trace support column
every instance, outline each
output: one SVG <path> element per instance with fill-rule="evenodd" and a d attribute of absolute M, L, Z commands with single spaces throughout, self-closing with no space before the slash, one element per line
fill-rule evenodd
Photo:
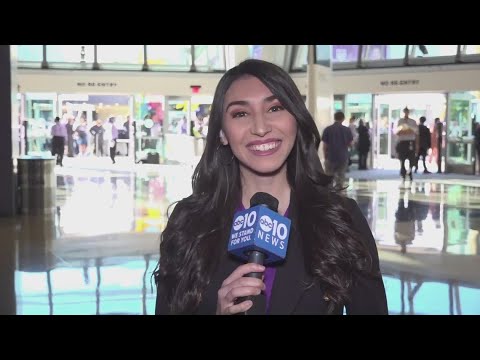
<path fill-rule="evenodd" d="M 3 81 L 0 81 L 0 175 L 0 217 L 9 217 L 15 215 L 15 194 L 14 190 L 15 186 L 15 180 L 13 163 L 13 159 L 17 157 L 19 148 L 18 139 L 18 131 L 19 129 L 17 113 L 18 113 L 16 95 L 15 66 L 16 50 L 14 46 L 6 45 L 0 45 L 0 77 Z"/>
<path fill-rule="evenodd" d="M 333 123 L 333 77 L 330 62 L 328 60 L 328 66 L 316 64 L 315 61 L 315 45 L 309 45 L 307 72 L 307 107 L 314 118 L 315 122 L 320 133 L 321 136 L 325 128 Z M 320 144 L 319 153 L 322 163 L 324 162 L 323 146 Z M 327 51 L 329 54 L 331 45 L 316 45 L 328 47 Z"/>
<path fill-rule="evenodd" d="M 0 218 L 0 287 L 1 291 L 0 300 L 0 315 L 15 315 L 17 311 L 16 304 L 15 281 L 16 257 L 16 247 L 15 243 L 16 237 L 16 222 L 15 218 L 12 217 L 8 218 Z"/>
<path fill-rule="evenodd" d="M 13 64 L 12 66 L 12 54 L 10 45 L 0 45 L 0 90 L 0 287 L 1 291 L 0 300 L 0 315 L 16 315 L 15 276 L 15 220 L 12 215 L 15 215 L 15 200 L 14 191 L 15 181 L 13 165 L 13 159 L 15 155 L 13 144 L 18 148 L 18 137 L 13 134 L 18 134 L 18 125 L 14 127 L 14 119 L 18 119 L 14 115 L 12 104 L 16 104 L 16 94 L 15 83 L 12 69 L 17 67 Z M 11 49 L 16 53 L 16 47 Z"/>

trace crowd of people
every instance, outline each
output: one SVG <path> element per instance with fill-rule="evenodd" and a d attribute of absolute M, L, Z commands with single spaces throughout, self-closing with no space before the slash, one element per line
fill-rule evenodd
<path fill-rule="evenodd" d="M 392 140 L 395 144 L 395 156 L 400 160 L 400 174 L 404 182 L 408 176 L 409 180 L 413 180 L 413 173 L 417 173 L 421 160 L 424 174 L 430 174 L 426 162 L 437 161 L 437 173 L 442 172 L 443 125 L 441 118 L 435 118 L 432 131 L 426 124 L 426 116 L 421 116 L 418 123 L 409 117 L 410 111 L 406 106 L 403 110 L 405 116 L 397 120 L 393 129 Z M 368 156 L 371 149 L 371 130 L 369 124 L 362 119 L 356 119 L 353 115 L 350 119 L 348 127 L 342 125 L 345 119 L 344 113 L 339 111 L 334 114 L 334 124 L 326 127 L 322 135 L 323 147 L 325 158 L 325 171 L 332 176 L 339 187 L 343 187 L 346 173 L 353 162 L 355 156 L 358 160 L 358 170 L 367 170 Z M 477 152 L 480 151 L 480 126 L 477 125 L 475 136 L 477 147 Z M 409 169 L 406 169 L 405 164 L 408 159 Z M 477 157 L 480 158 L 480 152 Z"/>
<path fill-rule="evenodd" d="M 58 117 L 55 118 L 55 123 L 51 129 L 51 134 L 52 138 L 51 145 L 51 151 L 52 155 L 57 157 L 57 165 L 63 166 L 63 158 L 66 152 L 67 157 L 86 156 L 109 156 L 114 164 L 117 153 L 117 140 L 120 138 L 128 139 L 130 135 L 130 116 L 127 116 L 125 121 L 118 125 L 116 117 L 112 116 L 104 120 L 97 118 L 93 123 L 89 125 L 85 117 L 81 116 L 76 118 L 72 116 L 65 116 L 63 121 Z"/>

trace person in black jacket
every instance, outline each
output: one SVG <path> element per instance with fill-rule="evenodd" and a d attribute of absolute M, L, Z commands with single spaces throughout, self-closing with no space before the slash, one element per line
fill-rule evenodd
<path fill-rule="evenodd" d="M 276 65 L 260 60 L 248 59 L 226 72 L 217 86 L 212 105 L 205 149 L 193 175 L 193 194 L 177 203 L 161 236 L 160 259 L 154 274 L 157 287 L 156 314 L 238 314 L 246 311 L 250 314 L 341 314 L 345 308 L 347 314 L 388 314 L 386 297 L 375 240 L 365 218 L 355 201 L 344 196 L 341 191 L 331 186 L 331 177 L 325 175 L 318 154 L 320 135 L 298 89 L 288 73 Z M 244 264 L 227 254 L 228 239 L 235 211 L 249 206 L 250 197 L 257 192 L 267 192 L 279 200 L 278 212 L 292 220 L 286 260 L 274 266 L 263 266 L 251 263 Z M 244 277 L 249 272 L 263 272 L 263 279 Z M 248 295 L 254 298 L 239 301 Z"/>
<path fill-rule="evenodd" d="M 73 134 L 74 135 L 73 125 L 74 123 L 74 119 L 70 117 L 66 125 L 67 135 L 67 156 L 70 157 L 74 157 L 75 153 L 74 142 Z"/>
<path fill-rule="evenodd" d="M 362 118 L 359 122 L 359 125 L 357 129 L 358 135 L 358 141 L 357 146 L 359 154 L 359 165 L 358 170 L 367 170 L 367 160 L 370 149 L 371 144 L 370 139 L 370 135 L 368 129 L 364 124 Z"/>
<path fill-rule="evenodd" d="M 421 156 L 423 160 L 424 172 L 426 174 L 430 173 L 427 168 L 426 163 L 426 158 L 428 151 L 431 147 L 431 133 L 428 127 L 424 125 L 427 119 L 423 116 L 418 120 L 420 121 L 419 130 L 419 150 L 415 162 L 415 173 L 417 173 L 418 167 L 418 163 Z"/>
<path fill-rule="evenodd" d="M 476 127 L 474 133 L 474 140 L 476 151 L 476 161 L 480 174 L 480 123 L 476 123 Z"/>

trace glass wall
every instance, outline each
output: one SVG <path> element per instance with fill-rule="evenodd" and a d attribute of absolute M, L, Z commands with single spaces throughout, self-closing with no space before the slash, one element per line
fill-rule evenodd
<path fill-rule="evenodd" d="M 447 170 L 454 172 L 473 173 L 475 160 L 474 134 L 474 130 L 476 123 L 480 117 L 480 91 L 468 91 L 464 92 L 449 93 L 447 129 Z"/>
<path fill-rule="evenodd" d="M 197 71 L 225 71 L 225 57 L 222 45 L 194 45 L 195 49 L 195 66 Z"/>
<path fill-rule="evenodd" d="M 43 46 L 47 47 L 47 55 L 46 59 L 48 67 L 91 69 L 98 66 L 94 62 L 95 46 L 97 49 L 97 61 L 100 69 L 123 70 L 142 70 L 145 61 L 144 50 L 146 49 L 147 70 L 160 71 L 226 71 L 226 46 L 235 50 L 236 45 L 18 45 L 19 67 L 41 68 L 43 57 Z M 425 65 L 470 62 L 480 62 L 480 45 L 315 45 L 316 49 L 316 63 L 327 66 L 331 63 L 334 70 L 368 67 L 388 67 L 408 65 Z M 284 68 L 290 66 L 290 71 L 306 71 L 307 65 L 308 45 L 240 45 L 237 50 L 243 55 L 244 47 L 248 47 L 248 57 L 272 62 Z M 195 47 L 194 63 L 195 67 L 192 67 L 192 47 Z M 460 46 L 459 57 L 457 51 Z"/>
<path fill-rule="evenodd" d="M 480 60 L 480 45 L 462 45 L 461 48 L 461 61 L 464 62 L 479 62 Z"/>
<path fill-rule="evenodd" d="M 315 49 L 316 55 L 315 63 L 321 65 L 328 67 L 332 66 L 331 65 L 331 60 L 330 62 L 331 57 L 332 47 L 331 45 L 316 45 Z"/>
<path fill-rule="evenodd" d="M 291 70 L 294 71 L 306 71 L 308 62 L 308 45 L 299 45 L 295 47 L 293 54 L 293 58 Z M 315 63 L 323 66 L 330 67 L 331 65 L 331 45 L 315 45 Z"/>
<path fill-rule="evenodd" d="M 458 45 L 410 45 L 409 50 L 408 65 L 427 65 L 442 64 L 455 63 L 457 60 L 457 56 Z"/>
<path fill-rule="evenodd" d="M 142 69 L 144 62 L 144 45 L 97 45 L 97 60 L 101 68 L 108 69 Z"/>
<path fill-rule="evenodd" d="M 308 58 L 308 45 L 297 45 L 293 54 L 292 66 L 291 67 L 292 71 L 305 71 L 307 70 Z"/>
<path fill-rule="evenodd" d="M 371 119 L 372 113 L 372 94 L 367 93 L 365 94 L 347 94 L 345 97 L 345 115 L 347 122 L 350 117 L 355 117 L 356 120 L 355 125 L 358 126 L 359 119 L 363 119 L 365 123 L 372 125 Z"/>
<path fill-rule="evenodd" d="M 286 45 L 248 45 L 248 52 L 249 58 L 255 59 L 259 59 L 271 62 L 283 68 L 285 64 L 286 50 Z M 306 45 L 302 45 L 301 48 Z"/>
<path fill-rule="evenodd" d="M 151 94 L 88 94 L 24 93 L 17 96 L 21 126 L 19 140 L 22 145 L 21 154 L 36 156 L 49 156 L 51 152 L 51 130 L 56 116 L 60 116 L 60 122 L 67 127 L 66 157 L 108 157 L 113 121 L 118 131 L 116 153 L 117 157 L 128 157 L 132 162 L 154 164 L 180 164 L 195 165 L 202 155 L 208 130 L 213 95 L 199 95 L 180 97 Z"/>
<path fill-rule="evenodd" d="M 41 68 L 43 59 L 43 47 L 46 46 L 46 59 L 47 67 L 77 69 L 90 69 L 97 68 L 115 70 L 142 70 L 145 62 L 145 46 L 146 48 L 146 62 L 149 66 L 148 70 L 173 71 L 192 71 L 192 47 L 195 46 L 195 71 L 209 72 L 218 71 L 225 71 L 226 67 L 225 50 L 225 45 L 16 45 L 18 50 L 20 68 Z M 285 46 L 269 46 L 275 55 L 274 63 L 283 63 L 285 55 Z M 97 62 L 95 65 L 95 46 L 97 53 Z"/>
<path fill-rule="evenodd" d="M 83 67 L 88 65 L 92 65 L 94 61 L 94 45 L 47 45 L 46 49 L 47 57 L 47 62 L 49 63 L 49 67 L 62 67 L 66 68 L 79 67 Z"/>
<path fill-rule="evenodd" d="M 363 60 L 368 61 L 390 60 L 395 59 L 403 59 L 405 56 L 406 45 L 363 45 Z"/>
<path fill-rule="evenodd" d="M 332 54 L 332 62 L 334 63 L 355 62 L 355 64 L 358 60 L 358 55 L 359 45 L 333 45 Z"/>
<path fill-rule="evenodd" d="M 461 48 L 460 57 L 457 57 L 457 53 L 458 45 L 408 45 L 408 54 L 407 51 L 407 45 L 331 45 L 331 60 L 333 70 L 364 68 L 397 67 L 406 65 L 421 65 L 444 64 L 463 62 L 480 62 L 480 45 L 460 45 Z M 291 71 L 306 71 L 307 58 L 306 51 L 307 45 L 294 45 Z M 326 49 L 319 49 L 322 45 L 316 45 L 317 59 L 317 63 L 320 63 L 319 54 L 323 53 Z"/>
<path fill-rule="evenodd" d="M 434 57 L 451 56 L 455 56 L 457 53 L 457 45 L 410 45 L 412 51 L 411 53 L 411 57 Z"/>
<path fill-rule="evenodd" d="M 467 55 L 480 54 L 480 45 L 465 45 L 465 49 L 464 53 Z"/>
<path fill-rule="evenodd" d="M 190 71 L 192 63 L 191 52 L 191 45 L 147 45 L 147 63 L 150 69 L 155 70 L 167 70 Z"/>
<path fill-rule="evenodd" d="M 43 60 L 43 45 L 18 45 L 17 49 L 18 61 L 20 66 L 33 67 L 40 67 Z"/>

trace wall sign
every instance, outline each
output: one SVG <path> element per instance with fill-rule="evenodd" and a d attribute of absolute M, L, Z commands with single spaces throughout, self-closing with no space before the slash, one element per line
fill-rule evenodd
<path fill-rule="evenodd" d="M 385 80 L 380 82 L 380 85 L 383 86 L 396 86 L 415 85 L 419 85 L 420 80 L 416 80 L 412 79 L 413 80 Z"/>
<path fill-rule="evenodd" d="M 118 86 L 117 85 L 117 83 L 113 82 L 78 82 L 75 84 L 79 87 L 105 87 L 103 88 L 109 87 L 109 88 Z"/>

